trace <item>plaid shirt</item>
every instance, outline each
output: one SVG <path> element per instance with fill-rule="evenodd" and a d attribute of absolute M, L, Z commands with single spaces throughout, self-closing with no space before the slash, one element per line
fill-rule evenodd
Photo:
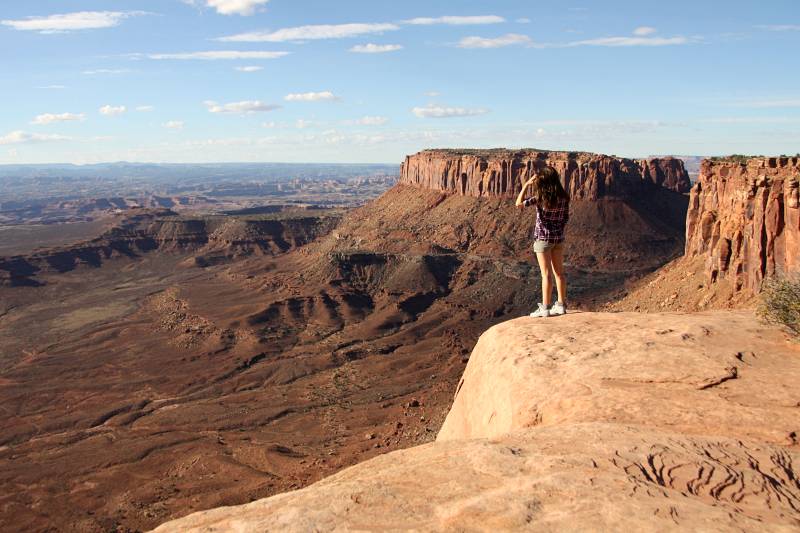
<path fill-rule="evenodd" d="M 536 205 L 537 219 L 534 231 L 534 239 L 550 243 L 559 243 L 564 241 L 564 232 L 566 224 L 569 218 L 569 201 L 566 199 L 560 199 L 554 208 L 548 208 L 535 204 L 534 198 L 524 199 L 524 206 L 529 207 L 527 206 Z"/>

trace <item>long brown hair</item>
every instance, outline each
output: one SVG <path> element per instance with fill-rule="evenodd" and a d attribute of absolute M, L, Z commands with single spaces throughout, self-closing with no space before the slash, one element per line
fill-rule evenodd
<path fill-rule="evenodd" d="M 554 208 L 561 199 L 569 200 L 569 196 L 561 183 L 558 172 L 552 166 L 547 166 L 537 172 L 537 179 L 533 182 L 532 195 L 538 205 L 542 205 L 547 208 Z"/>

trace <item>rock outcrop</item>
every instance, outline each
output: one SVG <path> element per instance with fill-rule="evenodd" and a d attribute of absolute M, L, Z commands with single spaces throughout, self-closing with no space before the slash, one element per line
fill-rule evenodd
<path fill-rule="evenodd" d="M 157 532 L 187 531 L 432 530 L 621 530 L 788 531 L 800 527 L 800 413 L 796 384 L 800 376 L 800 349 L 775 330 L 755 324 L 748 313 L 719 312 L 695 314 L 574 314 L 544 321 L 526 318 L 508 321 L 487 331 L 476 345 L 452 409 L 435 443 L 387 454 L 345 470 L 307 488 L 239 506 L 200 512 L 158 527 Z"/>
<path fill-rule="evenodd" d="M 154 209 L 123 216 L 115 226 L 96 238 L 23 256 L 0 257 L 0 286 L 36 286 L 42 283 L 37 278 L 39 274 L 68 272 L 82 266 L 98 267 L 106 260 L 124 257 L 135 258 L 151 251 L 189 253 L 195 254 L 195 264 L 202 266 L 236 257 L 255 255 L 277 255 L 302 246 L 330 232 L 341 219 L 336 211 L 328 215 L 260 216 L 231 216 L 183 217 L 168 209 Z"/>
<path fill-rule="evenodd" d="M 699 179 L 691 193 L 687 224 L 686 257 L 705 257 L 708 282 L 712 284 L 723 278 L 728 278 L 736 291 L 745 291 L 752 294 L 759 292 L 763 282 L 768 276 L 792 273 L 800 267 L 800 208 L 798 190 L 800 179 L 800 157 L 772 157 L 741 160 L 707 160 L 703 163 Z"/>
<path fill-rule="evenodd" d="M 547 165 L 556 168 L 562 177 L 565 187 L 573 198 L 595 200 L 602 196 L 628 197 L 642 194 L 651 184 L 682 193 L 688 192 L 691 187 L 690 180 L 681 160 L 673 158 L 655 158 L 648 160 L 635 160 L 582 152 L 557 152 L 530 150 L 498 150 L 427 150 L 407 157 L 401 167 L 400 182 L 434 190 L 478 197 L 510 196 L 518 192 L 521 184 L 537 170 Z"/>

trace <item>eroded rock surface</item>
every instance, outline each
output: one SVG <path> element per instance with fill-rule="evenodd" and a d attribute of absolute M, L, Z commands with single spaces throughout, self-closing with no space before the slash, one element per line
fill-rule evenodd
<path fill-rule="evenodd" d="M 702 166 L 699 180 L 692 190 L 687 221 L 686 257 L 705 257 L 708 282 L 712 284 L 724 278 L 733 284 L 734 291 L 742 291 L 752 294 L 760 291 L 764 279 L 772 275 L 793 272 L 800 266 L 800 207 L 798 193 L 800 178 L 800 157 L 773 157 L 769 158 L 751 158 L 745 161 L 733 160 L 705 160 Z"/>
<path fill-rule="evenodd" d="M 159 532 L 183 531 L 436 530 L 692 530 L 715 531 L 748 530 L 789 531 L 800 528 L 800 446 L 800 397 L 795 386 L 800 375 L 800 349 L 775 330 L 758 325 L 748 313 L 717 312 L 696 314 L 576 314 L 546 320 L 516 319 L 487 330 L 475 348 L 452 409 L 435 443 L 387 454 L 345 470 L 307 488 L 244 505 L 201 512 L 158 527 Z"/>
<path fill-rule="evenodd" d="M 682 193 L 690 191 L 691 183 L 682 161 L 674 158 L 655 158 L 648 160 L 635 160 L 582 152 L 567 152 L 527 150 L 426 150 L 407 157 L 401 167 L 400 183 L 419 186 L 429 189 L 479 197 L 508 196 L 518 193 L 520 187 L 536 170 L 548 165 L 553 166 L 563 178 L 565 187 L 573 198 L 595 200 L 603 196 L 624 197 L 638 196 L 646 193 L 651 185 L 655 185 Z"/>

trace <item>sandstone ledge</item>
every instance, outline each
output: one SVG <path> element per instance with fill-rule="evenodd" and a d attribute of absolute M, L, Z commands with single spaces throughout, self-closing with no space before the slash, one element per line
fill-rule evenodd
<path fill-rule="evenodd" d="M 800 376 L 800 348 L 778 331 L 758 325 L 750 313 L 713 312 L 688 315 L 673 313 L 648 315 L 580 313 L 544 320 L 522 318 L 489 329 L 477 343 L 452 409 L 435 443 L 387 454 L 345 470 L 307 488 L 244 505 L 196 513 L 161 526 L 157 531 L 466 530 L 657 530 L 694 529 L 708 531 L 753 530 L 790 531 L 800 527 L 800 397 L 796 385 Z"/>

